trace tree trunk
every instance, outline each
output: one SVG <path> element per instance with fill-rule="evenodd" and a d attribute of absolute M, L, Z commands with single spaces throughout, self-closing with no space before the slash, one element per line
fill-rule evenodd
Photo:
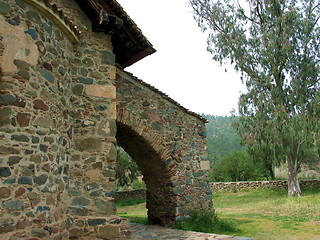
<path fill-rule="evenodd" d="M 291 197 L 297 197 L 301 196 L 301 191 L 299 183 L 297 176 L 297 164 L 295 159 L 292 154 L 289 154 L 286 159 L 287 163 L 288 177 L 288 182 L 287 180 L 288 186 L 288 196 Z"/>

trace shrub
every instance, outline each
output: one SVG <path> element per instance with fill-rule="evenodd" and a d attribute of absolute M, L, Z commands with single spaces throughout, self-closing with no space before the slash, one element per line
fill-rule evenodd
<path fill-rule="evenodd" d="M 225 234 L 237 232 L 237 230 L 232 222 L 229 222 L 225 220 L 220 219 L 213 211 L 207 211 L 203 212 L 195 212 L 192 214 L 190 218 L 184 218 L 184 219 L 177 222 L 175 227 L 179 229 L 189 231 L 193 231 L 209 233 Z"/>
<path fill-rule="evenodd" d="M 115 172 L 116 170 L 116 178 L 117 186 L 120 187 L 124 187 L 129 186 L 136 178 L 137 180 L 137 176 L 141 175 L 139 168 L 132 158 L 125 152 L 123 148 L 119 147 L 117 147 L 117 152 L 116 167 Z"/>
<path fill-rule="evenodd" d="M 145 189 L 146 187 L 146 185 L 144 181 L 142 180 L 135 179 L 135 181 L 134 179 L 131 185 L 131 188 L 134 189 Z"/>
<path fill-rule="evenodd" d="M 248 153 L 240 151 L 235 151 L 226 156 L 222 158 L 218 164 L 213 167 L 210 173 L 210 177 L 212 181 L 219 182 L 237 181 L 241 181 L 260 180 L 262 176 L 261 170 L 259 166 L 255 165 L 252 159 Z"/>

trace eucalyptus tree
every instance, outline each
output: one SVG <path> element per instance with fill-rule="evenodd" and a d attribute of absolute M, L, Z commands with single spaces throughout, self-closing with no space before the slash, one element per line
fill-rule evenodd
<path fill-rule="evenodd" d="M 288 196 L 299 196 L 301 192 L 297 176 L 297 172 L 302 159 L 302 151 L 319 141 L 320 94 L 319 89 L 320 30 L 319 26 L 320 8 L 320 1 L 316 0 L 189 0 L 194 12 L 194 17 L 203 31 L 208 33 L 208 49 L 211 53 L 214 60 L 224 63 L 230 61 L 238 71 L 242 73 L 242 80 L 246 84 L 247 92 L 240 97 L 239 106 L 240 118 L 237 127 L 242 139 L 250 148 L 259 150 L 261 146 L 268 149 L 273 156 L 274 162 L 286 162 L 288 171 Z"/>

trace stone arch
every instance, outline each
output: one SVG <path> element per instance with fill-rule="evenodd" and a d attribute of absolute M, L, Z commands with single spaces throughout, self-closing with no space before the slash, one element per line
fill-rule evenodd
<path fill-rule="evenodd" d="M 178 220 L 191 215 L 193 211 L 211 210 L 212 206 L 212 195 L 207 181 L 209 169 L 209 162 L 207 161 L 205 127 L 206 120 L 200 116 L 187 110 L 163 93 L 141 80 L 122 70 L 118 69 L 115 83 L 117 91 L 117 133 L 116 137 L 119 144 L 135 159 L 143 173 L 147 184 L 147 204 L 149 221 L 151 224 L 172 225 Z"/>
<path fill-rule="evenodd" d="M 164 145 L 166 145 L 161 137 L 151 128 L 147 126 L 143 120 L 137 118 L 132 114 L 124 109 L 118 109 L 117 113 L 117 133 L 116 137 L 119 145 L 124 148 L 135 161 L 139 167 L 144 177 L 147 187 L 146 199 L 147 199 L 148 218 L 150 224 L 169 225 L 173 224 L 176 216 L 175 211 L 177 205 L 171 182 L 172 178 L 176 173 L 176 165 L 173 161 L 170 165 L 170 159 L 171 151 Z"/>

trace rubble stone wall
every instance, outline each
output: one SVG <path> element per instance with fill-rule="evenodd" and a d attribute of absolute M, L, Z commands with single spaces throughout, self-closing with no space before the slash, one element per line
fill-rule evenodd
<path fill-rule="evenodd" d="M 279 189 L 287 189 L 287 181 L 283 180 L 281 181 L 261 181 L 239 182 L 210 182 L 209 184 L 213 192 L 218 191 L 228 191 L 252 189 L 270 188 Z M 118 191 L 115 193 L 115 197 L 116 201 L 124 199 L 133 199 L 146 200 L 146 189 L 137 189 L 135 190 L 128 190 Z M 320 187 L 320 179 L 311 179 L 309 180 L 301 180 L 299 181 L 301 189 L 306 189 L 312 187 Z"/>
<path fill-rule="evenodd" d="M 247 181 L 239 182 L 211 182 L 210 185 L 212 191 L 231 191 L 238 190 L 251 189 L 270 188 L 279 189 L 283 189 L 287 188 L 287 181 L 285 180 L 277 180 L 275 181 L 251 181 L 245 182 Z M 313 179 L 309 180 L 299 180 L 300 186 L 303 189 L 313 187 L 320 187 L 320 180 L 318 179 Z"/>
<path fill-rule="evenodd" d="M 118 129 L 117 138 L 120 144 L 133 158 L 141 169 L 147 188 L 147 204 L 149 220 L 162 223 L 165 225 L 182 217 L 190 215 L 193 210 L 212 209 L 212 197 L 208 182 L 209 163 L 206 151 L 206 132 L 204 120 L 195 115 L 190 114 L 187 110 L 156 89 L 124 71 L 118 70 L 116 79 L 117 95 L 117 119 Z M 127 141 L 122 141 L 125 137 Z M 144 141 L 140 141 L 141 137 Z"/>
<path fill-rule="evenodd" d="M 129 199 L 146 200 L 146 189 L 137 189 L 133 190 L 129 190 L 117 191 L 115 194 L 115 199 L 116 201 L 120 200 Z"/>
<path fill-rule="evenodd" d="M 49 1 L 15 0 L 0 1 L 0 85 L 1 89 L 0 124 L 0 239 L 65 239 L 93 235 L 112 239 L 121 238 L 122 219 L 115 217 L 116 209 L 114 201 L 116 148 L 115 101 L 116 92 L 114 84 L 116 69 L 112 52 L 111 35 L 92 33 L 90 22 L 74 1 Z M 61 28 L 67 16 L 82 33 L 77 35 L 78 41 L 69 37 L 73 34 Z M 38 3 L 45 7 L 50 14 L 46 15 L 37 7 Z"/>

